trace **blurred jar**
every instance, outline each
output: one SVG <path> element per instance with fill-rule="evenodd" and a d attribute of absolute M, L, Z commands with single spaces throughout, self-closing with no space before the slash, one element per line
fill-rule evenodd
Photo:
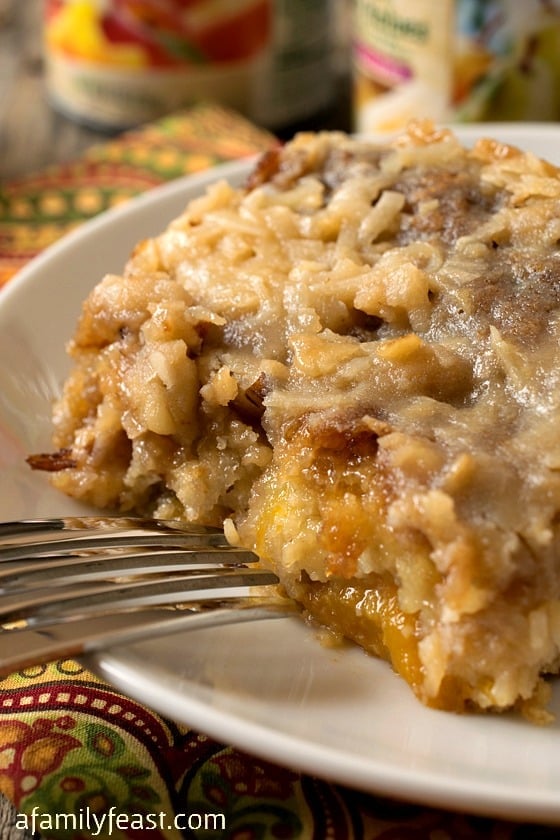
<path fill-rule="evenodd" d="M 355 0 L 352 51 L 354 98 L 354 127 L 360 132 L 382 132 L 399 130 L 413 117 L 427 117 L 439 122 L 560 120 L 560 0 L 399 0 Z"/>
<path fill-rule="evenodd" d="M 235 109 L 261 125 L 275 130 L 326 109 L 332 94 L 332 31 L 331 24 L 332 0 L 45 0 L 44 34 L 48 92 L 53 105 L 76 120 L 101 128 L 120 129 L 129 128 L 199 100 L 215 101 Z"/>

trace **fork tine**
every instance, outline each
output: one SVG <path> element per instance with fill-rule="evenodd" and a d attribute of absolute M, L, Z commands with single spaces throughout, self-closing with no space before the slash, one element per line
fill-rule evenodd
<path fill-rule="evenodd" d="M 167 610 L 146 610 L 123 614 L 52 623 L 49 627 L 16 629 L 5 631 L 10 643 L 9 652 L 5 651 L 0 658 L 0 678 L 20 670 L 57 659 L 72 658 L 105 650 L 118 644 L 127 644 L 180 632 L 241 622 L 284 617 L 294 612 L 294 606 L 288 603 L 279 603 L 276 598 L 268 602 L 260 598 L 243 597 L 215 603 L 215 609 L 191 610 L 178 612 Z"/>
<path fill-rule="evenodd" d="M 44 586 L 60 585 L 62 573 L 67 581 L 103 579 L 118 574 L 129 574 L 168 573 L 183 571 L 188 567 L 215 566 L 218 561 L 222 565 L 245 565 L 258 562 L 258 557 L 250 551 L 231 547 L 222 549 L 214 547 L 206 549 L 195 549 L 175 548 L 171 550 L 151 550 L 145 547 L 136 551 L 112 549 L 111 553 L 91 550 L 82 556 L 71 553 L 55 556 L 46 555 L 30 559 L 14 560 L 0 565 L 0 593 L 10 591 L 25 589 L 38 585 Z"/>
<path fill-rule="evenodd" d="M 55 519 L 0 523 L 0 634 L 8 643 L 0 657 L 0 675 L 58 657 L 68 657 L 114 645 L 189 628 L 222 624 L 270 615 L 269 606 L 284 614 L 295 609 L 291 602 L 279 599 L 276 589 L 268 602 L 251 597 L 251 588 L 279 583 L 275 574 L 256 565 L 260 559 L 251 552 L 231 546 L 220 529 L 193 526 L 180 522 L 147 520 L 133 517 L 71 517 Z"/>
<path fill-rule="evenodd" d="M 207 570 L 196 575 L 180 575 L 169 578 L 152 580 L 138 579 L 117 583 L 110 581 L 90 584 L 64 585 L 59 587 L 42 588 L 26 592 L 4 595 L 0 601 L 0 622 L 4 624 L 32 617 L 34 624 L 38 624 L 44 616 L 55 614 L 60 617 L 75 614 L 99 613 L 135 606 L 143 606 L 151 604 L 176 604 L 211 596 L 212 590 L 235 587 L 251 587 L 275 583 L 279 581 L 274 573 L 259 569 L 244 570 L 216 568 Z"/>
<path fill-rule="evenodd" d="M 214 534 L 223 537 L 223 530 L 219 528 L 189 523 L 178 520 L 165 520 L 131 516 L 70 516 L 54 518 L 39 518 L 0 522 L 0 538 L 11 535 L 22 536 L 27 540 L 35 534 L 45 533 L 88 530 L 103 534 L 108 531 L 119 532 L 134 530 L 156 535 L 160 534 Z"/>
<path fill-rule="evenodd" d="M 228 543 L 222 530 L 205 526 L 197 526 L 170 520 L 150 520 L 132 517 L 68 517 L 49 520 L 40 519 L 0 523 L 0 562 L 37 555 L 94 548 L 101 544 L 105 547 L 118 546 L 153 546 L 162 545 L 188 548 L 227 547 Z"/>

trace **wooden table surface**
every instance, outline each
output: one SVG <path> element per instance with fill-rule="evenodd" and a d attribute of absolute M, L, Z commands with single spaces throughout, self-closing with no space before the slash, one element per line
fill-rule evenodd
<path fill-rule="evenodd" d="M 42 35 L 43 0 L 0 0 L 0 182 L 36 171 L 49 164 L 71 160 L 93 144 L 108 138 L 110 134 L 86 127 L 56 112 L 50 105 L 43 74 Z M 335 105 L 320 125 L 306 127 L 350 129 L 350 111 L 349 78 L 342 61 L 336 90 Z M 346 34 L 341 32 L 337 21 L 337 35 L 343 39 Z M 341 4 L 340 9 L 348 8 Z"/>

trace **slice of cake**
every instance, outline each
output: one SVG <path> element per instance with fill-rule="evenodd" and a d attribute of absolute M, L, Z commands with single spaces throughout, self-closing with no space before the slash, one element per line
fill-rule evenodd
<path fill-rule="evenodd" d="M 415 123 L 405 135 L 382 147 L 337 133 L 305 134 L 261 159 L 243 190 L 217 182 L 160 236 L 138 246 L 121 276 L 107 276 L 89 295 L 69 351 L 76 362 L 54 413 L 56 451 L 34 462 L 51 470 L 60 490 L 98 506 L 215 524 L 225 522 L 229 535 L 255 550 L 279 575 L 287 591 L 320 622 L 389 661 L 425 704 L 446 709 L 540 707 L 544 696 L 543 674 L 558 671 L 560 644 L 560 173 L 554 166 L 489 139 L 466 151 L 451 132 Z"/>

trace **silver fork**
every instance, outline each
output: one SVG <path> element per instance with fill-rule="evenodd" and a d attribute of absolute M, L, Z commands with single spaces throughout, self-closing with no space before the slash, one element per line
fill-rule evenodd
<path fill-rule="evenodd" d="M 177 522 L 127 517 L 69 517 L 0 523 L 0 676 L 56 659 L 70 658 L 127 643 L 185 630 L 286 615 L 295 608 L 278 594 L 276 574 L 255 566 L 259 558 L 252 552 L 229 545 L 222 530 Z M 266 587 L 266 593 L 253 594 L 252 587 Z"/>

